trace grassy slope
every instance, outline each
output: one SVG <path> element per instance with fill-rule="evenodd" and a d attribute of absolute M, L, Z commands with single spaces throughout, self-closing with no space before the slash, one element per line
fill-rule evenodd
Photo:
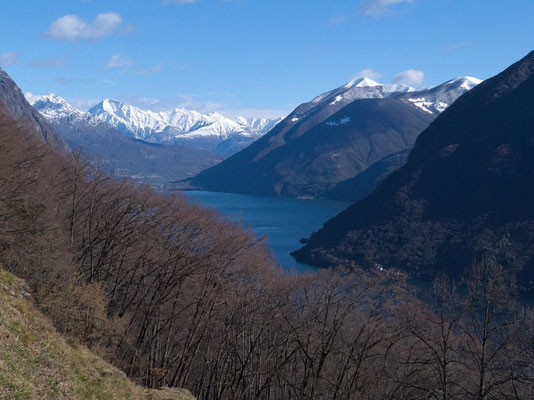
<path fill-rule="evenodd" d="M 93 354 L 85 347 L 69 343 L 56 331 L 48 319 L 39 312 L 33 304 L 26 284 L 22 281 L 0 268 L 0 399 L 98 399 L 195 400 L 187 391 L 179 389 L 147 390 L 135 385 L 120 371 Z"/>

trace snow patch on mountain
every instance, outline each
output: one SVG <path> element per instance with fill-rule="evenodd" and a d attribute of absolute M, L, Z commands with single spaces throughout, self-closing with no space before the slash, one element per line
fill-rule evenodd
<path fill-rule="evenodd" d="M 443 112 L 448 106 L 448 104 L 440 101 L 431 102 L 426 100 L 425 98 L 411 98 L 407 100 L 409 101 L 415 105 L 415 106 L 428 113 L 431 114 L 435 113 L 436 109 L 439 112 Z"/>
<path fill-rule="evenodd" d="M 328 121 L 327 120 L 326 125 L 333 127 L 334 126 L 346 125 L 349 125 L 351 118 L 349 117 L 345 117 L 337 121 Z"/>

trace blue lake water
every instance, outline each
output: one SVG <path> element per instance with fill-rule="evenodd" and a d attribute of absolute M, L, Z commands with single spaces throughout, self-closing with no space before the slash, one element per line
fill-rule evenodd
<path fill-rule="evenodd" d="M 282 267 L 287 270 L 307 271 L 313 268 L 304 264 L 298 263 L 291 257 L 290 252 L 301 247 L 299 240 L 303 237 L 308 237 L 312 232 L 321 228 L 324 222 L 337 214 L 350 205 L 350 203 L 335 201 L 308 199 L 285 198 L 265 196 L 256 196 L 217 192 L 197 191 L 188 191 L 184 193 L 194 202 L 203 206 L 216 209 L 231 220 L 242 224 L 246 227 L 251 229 L 259 236 L 266 235 L 268 243 L 274 255 Z"/>

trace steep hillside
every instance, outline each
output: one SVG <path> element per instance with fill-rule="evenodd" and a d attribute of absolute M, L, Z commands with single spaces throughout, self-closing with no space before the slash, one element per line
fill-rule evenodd
<path fill-rule="evenodd" d="M 180 389 L 147 390 L 135 385 L 126 378 L 125 374 L 102 360 L 83 347 L 64 339 L 44 316 L 36 309 L 31 300 L 30 290 L 24 282 L 0 268 L 0 399 L 92 399 L 195 400 L 188 392 Z"/>
<path fill-rule="evenodd" d="M 356 79 L 344 86 L 317 97 L 310 102 L 301 105 L 266 135 L 245 149 L 216 166 L 204 171 L 190 180 L 192 186 L 208 190 L 271 195 L 321 197 L 338 183 L 354 177 L 374 163 L 389 155 L 412 147 L 418 134 L 426 128 L 433 119 L 459 96 L 480 82 L 474 78 L 465 77 L 452 80 L 432 88 L 415 89 L 404 85 L 381 85 L 369 79 Z"/>
<path fill-rule="evenodd" d="M 4 113 L 17 120 L 19 124 L 27 124 L 31 131 L 40 136 L 41 139 L 49 143 L 59 150 L 64 150 L 68 148 L 65 142 L 54 131 L 46 121 L 28 102 L 22 92 L 15 83 L 4 70 L 0 68 L 0 105 Z"/>
<path fill-rule="evenodd" d="M 443 269 L 457 276 L 478 256 L 491 255 L 510 268 L 523 268 L 523 282 L 526 286 L 534 277 L 534 125 L 534 51 L 523 59 L 495 77 L 486 81 L 460 98 L 431 124 L 419 137 L 406 165 L 392 174 L 369 196 L 326 223 L 323 229 L 312 235 L 307 245 L 295 253 L 297 260 L 323 266 L 355 262 L 371 265 L 376 263 L 403 268 L 417 276 L 428 277 Z"/>
<path fill-rule="evenodd" d="M 331 200 L 358 201 L 364 198 L 368 195 L 390 174 L 405 164 L 408 158 L 411 149 L 405 149 L 387 156 L 376 162 L 354 177 L 341 182 L 336 185 L 325 193 L 323 197 Z"/>

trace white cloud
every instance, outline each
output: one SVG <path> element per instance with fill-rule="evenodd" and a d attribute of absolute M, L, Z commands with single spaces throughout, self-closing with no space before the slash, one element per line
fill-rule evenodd
<path fill-rule="evenodd" d="M 20 56 L 17 52 L 16 52 L 5 52 L 0 54 L 0 66 L 6 67 L 21 63 Z"/>
<path fill-rule="evenodd" d="M 406 3 L 411 3 L 415 0 L 363 0 L 359 5 L 359 9 L 366 15 L 379 15 L 383 14 L 392 6 L 397 4 Z"/>
<path fill-rule="evenodd" d="M 395 75 L 393 79 L 393 83 L 399 84 L 414 85 L 421 85 L 424 81 L 424 71 L 410 69 L 410 70 L 403 71 Z"/>
<path fill-rule="evenodd" d="M 353 76 L 352 79 L 359 78 L 367 78 L 373 80 L 377 80 L 381 78 L 383 74 L 382 73 L 369 68 L 367 68 L 362 70 Z"/>
<path fill-rule="evenodd" d="M 56 40 L 77 41 L 83 39 L 99 39 L 109 35 L 122 23 L 122 19 L 120 15 L 114 12 L 98 14 L 92 23 L 88 23 L 76 15 L 65 15 L 55 20 L 49 27 L 45 33 L 45 36 Z"/>
<path fill-rule="evenodd" d="M 128 57 L 122 55 L 118 53 L 112 55 L 110 59 L 106 65 L 106 68 L 122 68 L 125 70 L 135 65 L 134 61 Z"/>

